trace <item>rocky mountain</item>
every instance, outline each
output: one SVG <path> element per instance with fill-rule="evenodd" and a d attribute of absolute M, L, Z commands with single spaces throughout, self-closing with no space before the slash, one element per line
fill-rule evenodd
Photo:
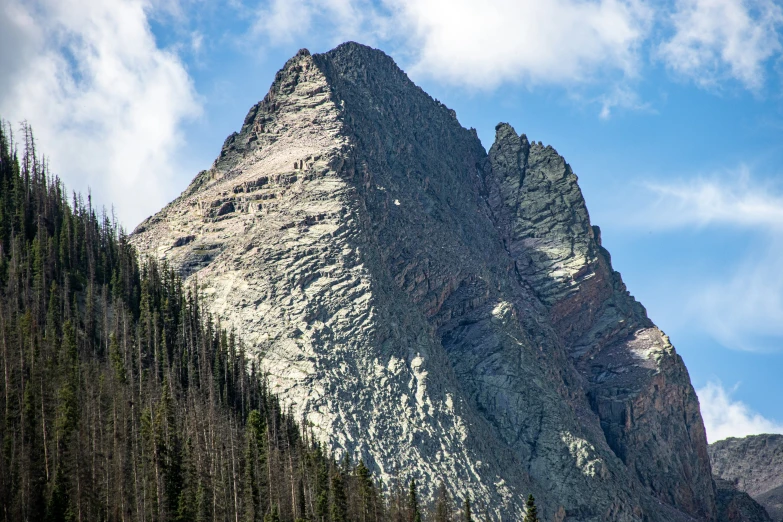
<path fill-rule="evenodd" d="M 783 435 L 766 434 L 737 438 L 730 438 L 713 443 L 708 447 L 715 477 L 721 479 L 738 490 L 746 493 L 764 507 L 775 522 L 783 521 Z"/>
<path fill-rule="evenodd" d="M 498 124 L 495 142 L 487 154 L 473 129 L 462 128 L 454 112 L 421 90 L 383 52 L 350 42 L 321 55 L 302 50 L 284 65 L 264 99 L 251 108 L 239 132 L 229 136 L 212 168 L 199 174 L 181 196 L 137 228 L 131 240 L 141 252 L 167 261 L 196 285 L 212 312 L 253 347 L 274 391 L 336 454 L 362 458 L 386 483 L 413 478 L 425 486 L 442 482 L 461 499 L 467 495 L 494 520 L 521 519 L 524 497 L 533 492 L 547 521 L 672 521 L 717 520 L 716 495 L 698 401 L 681 358 L 613 270 L 598 227 L 592 226 L 575 174 L 555 149 L 518 134 L 509 124 Z"/>
<path fill-rule="evenodd" d="M 746 493 L 737 489 L 736 485 L 732 483 L 719 478 L 715 478 L 716 490 L 717 520 L 724 522 L 756 521 L 761 522 L 773 522 L 766 509 Z"/>

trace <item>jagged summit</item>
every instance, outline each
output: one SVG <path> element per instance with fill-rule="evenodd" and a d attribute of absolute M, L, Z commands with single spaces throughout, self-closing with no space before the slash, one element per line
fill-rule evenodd
<path fill-rule="evenodd" d="M 530 141 L 507 124 L 498 125 L 496 142 L 487 153 L 474 131 L 461 127 L 454 112 L 426 94 L 385 53 L 353 42 L 322 54 L 296 53 L 276 76 L 268 94 L 249 111 L 239 132 L 230 135 L 211 169 L 200 173 L 180 197 L 139 227 L 131 239 L 140 251 L 165 259 L 197 283 L 211 311 L 236 329 L 257 356 L 275 391 L 336 453 L 364 459 L 386 482 L 414 478 L 428 489 L 443 481 L 458 498 L 468 495 L 495 520 L 520 519 L 526 495 L 532 492 L 541 503 L 546 520 L 615 521 L 714 520 L 715 496 L 698 402 L 681 359 L 624 286 L 591 222 L 574 173 L 554 148 Z"/>

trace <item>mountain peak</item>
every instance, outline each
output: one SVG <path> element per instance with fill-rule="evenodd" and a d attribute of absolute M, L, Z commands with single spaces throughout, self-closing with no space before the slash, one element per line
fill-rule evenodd
<path fill-rule="evenodd" d="M 344 54 L 362 53 L 366 58 L 372 56 L 379 57 L 386 57 L 390 59 L 386 53 L 379 49 L 353 41 L 347 41 L 340 44 L 334 48 L 324 53 L 320 53 L 318 54 L 333 56 Z"/>
<path fill-rule="evenodd" d="M 521 519 L 525 495 L 533 491 L 548 520 L 618 521 L 709 520 L 714 512 L 714 493 L 698 404 L 682 360 L 626 289 L 597 238 L 573 170 L 552 147 L 532 142 L 505 123 L 498 124 L 496 142 L 487 154 L 473 130 L 462 128 L 453 111 L 417 87 L 386 53 L 350 41 L 322 54 L 297 53 L 280 71 L 265 98 L 250 109 L 239 132 L 230 135 L 213 167 L 198 176 L 185 193 L 142 226 L 131 239 L 141 252 L 163 258 L 187 277 L 196 278 L 208 309 L 241 332 L 273 389 L 333 452 L 361 458 L 387 482 L 416 480 L 430 489 L 442 479 L 451 490 L 489 508 L 493 519 Z"/>

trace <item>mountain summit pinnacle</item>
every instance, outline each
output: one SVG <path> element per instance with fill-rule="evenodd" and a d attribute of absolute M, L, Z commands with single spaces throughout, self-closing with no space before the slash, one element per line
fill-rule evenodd
<path fill-rule="evenodd" d="M 460 499 L 466 496 L 497 520 L 521 519 L 526 496 L 533 492 L 545 520 L 616 521 L 686 521 L 715 519 L 715 496 L 699 405 L 681 358 L 626 289 L 590 220 L 575 174 L 553 147 L 531 142 L 507 124 L 498 125 L 496 142 L 487 154 L 474 131 L 461 127 L 454 112 L 425 93 L 383 52 L 348 42 L 322 55 L 301 50 L 278 72 L 268 94 L 248 112 L 240 131 L 229 136 L 212 168 L 199 174 L 180 197 L 138 227 L 131 239 L 140 251 L 166 260 L 197 285 L 211 311 L 237 329 L 267 375 L 271 387 L 332 451 L 362 460 L 388 483 L 416 481 L 427 493 L 441 481 Z"/>

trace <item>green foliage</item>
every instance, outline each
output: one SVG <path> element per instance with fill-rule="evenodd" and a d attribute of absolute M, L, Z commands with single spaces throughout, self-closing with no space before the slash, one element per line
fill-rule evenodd
<path fill-rule="evenodd" d="M 76 394 L 70 381 L 67 380 L 59 389 L 57 395 L 57 414 L 55 426 L 58 439 L 65 441 L 69 438 L 71 434 L 78 426 L 78 414 L 79 414 Z"/>
<path fill-rule="evenodd" d="M 246 422 L 245 439 L 245 491 L 246 520 L 250 522 L 260 520 L 268 505 L 267 462 L 267 449 L 268 443 L 266 435 L 266 427 L 265 422 L 258 410 L 253 409 L 249 414 Z"/>
<path fill-rule="evenodd" d="M 372 516 L 375 510 L 375 506 L 377 502 L 376 493 L 370 472 L 361 458 L 356 469 L 356 476 L 358 484 L 358 488 L 360 503 L 360 509 L 359 514 L 362 520 L 369 520 Z"/>
<path fill-rule="evenodd" d="M 112 334 L 110 337 L 109 351 L 111 364 L 118 382 L 124 385 L 127 381 L 127 378 L 125 364 L 116 336 Z"/>
<path fill-rule="evenodd" d="M 418 495 L 415 480 L 412 479 L 409 484 L 408 505 L 408 518 L 410 522 L 421 522 L 421 513 L 419 508 Z"/>
<path fill-rule="evenodd" d="M 434 518 L 436 522 L 449 522 L 451 514 L 450 502 L 446 488 L 442 481 L 439 486 L 436 498 L 435 514 Z"/>
<path fill-rule="evenodd" d="M 264 522 L 280 522 L 280 519 L 278 511 L 277 506 L 274 506 L 271 512 L 266 514 L 264 517 Z"/>
<path fill-rule="evenodd" d="M 331 522 L 345 522 L 347 519 L 347 502 L 342 475 L 339 469 L 332 474 L 331 485 L 331 490 L 332 496 L 331 501 L 330 518 Z"/>
<path fill-rule="evenodd" d="M 537 513 L 537 509 L 534 498 L 532 494 L 530 494 L 526 502 L 526 514 L 523 522 L 540 522 Z"/>

